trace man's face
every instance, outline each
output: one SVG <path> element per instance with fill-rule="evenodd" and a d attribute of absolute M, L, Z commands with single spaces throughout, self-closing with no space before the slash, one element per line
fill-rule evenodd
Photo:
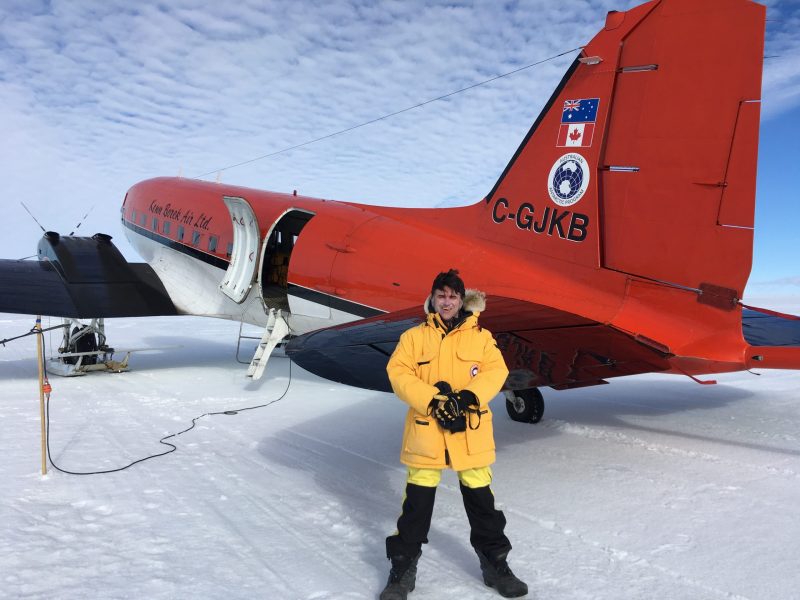
<path fill-rule="evenodd" d="M 444 289 L 434 291 L 433 296 L 433 308 L 440 316 L 445 321 L 449 320 L 456 316 L 463 304 L 463 301 L 459 294 L 445 285 Z"/>

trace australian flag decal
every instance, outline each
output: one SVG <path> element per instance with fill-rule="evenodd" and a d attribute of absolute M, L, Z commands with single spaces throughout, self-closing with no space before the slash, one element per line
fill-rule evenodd
<path fill-rule="evenodd" d="M 585 99 L 565 100 L 564 103 L 557 141 L 557 147 L 591 147 L 600 98 Z"/>

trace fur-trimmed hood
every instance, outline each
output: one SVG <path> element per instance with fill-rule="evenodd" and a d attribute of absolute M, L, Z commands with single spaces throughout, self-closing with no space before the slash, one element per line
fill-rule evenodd
<path fill-rule="evenodd" d="M 476 314 L 484 311 L 486 306 L 486 296 L 482 291 L 475 289 L 466 289 L 464 298 L 463 309 L 464 311 Z M 424 304 L 424 310 L 427 315 L 434 312 L 431 304 L 432 296 L 428 296 Z"/>

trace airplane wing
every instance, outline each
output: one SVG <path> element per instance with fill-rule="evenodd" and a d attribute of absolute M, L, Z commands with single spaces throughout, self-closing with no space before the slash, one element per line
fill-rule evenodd
<path fill-rule="evenodd" d="M 510 374 L 507 385 L 512 390 L 544 386 L 562 389 L 603 384 L 607 378 L 669 369 L 668 356 L 643 340 L 638 340 L 616 329 L 557 309 L 520 300 L 489 295 L 487 302 L 488 310 L 480 315 L 480 323 L 493 333 L 506 361 Z M 402 332 L 424 320 L 420 306 L 313 332 L 291 339 L 285 353 L 301 367 L 324 378 L 357 387 L 382 391 L 391 391 L 385 368 Z"/>
<path fill-rule="evenodd" d="M 98 234 L 92 237 L 61 237 L 49 231 L 39 244 L 40 261 L 0 260 L 0 312 L 44 315 L 77 318 L 172 315 L 177 312 L 164 287 L 151 267 L 144 263 L 128 263 L 106 234 Z"/>

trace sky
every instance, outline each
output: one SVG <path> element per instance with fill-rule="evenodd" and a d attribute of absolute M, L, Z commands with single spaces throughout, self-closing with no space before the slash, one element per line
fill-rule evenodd
<path fill-rule="evenodd" d="M 274 355 L 263 379 L 253 383 L 234 359 L 237 323 L 197 317 L 115 318 L 108 330 L 117 349 L 182 345 L 180 349 L 133 353 L 130 373 L 51 379 L 49 456 L 62 469 L 77 472 L 109 470 L 169 449 L 157 440 L 188 428 L 199 415 L 268 404 L 256 410 L 202 417 L 191 431 L 169 439 L 178 450 L 113 474 L 74 477 L 49 468 L 42 477 L 34 338 L 29 337 L 0 347 L 1 419 L 0 454 L 0 600 L 171 599 L 191 597 L 203 600 L 375 600 L 389 575 L 383 539 L 393 530 L 401 505 L 406 471 L 398 461 L 406 406 L 393 394 L 357 389 L 324 381 Z M 562 391 L 545 389 L 545 417 L 537 426 L 510 421 L 499 397 L 492 401 L 497 458 L 492 488 L 513 547 L 508 559 L 514 572 L 530 585 L 529 599 L 552 600 L 795 600 L 799 586 L 800 412 L 797 396 L 800 374 L 793 370 L 715 375 L 718 385 L 699 385 L 685 377 L 653 374 L 613 379 L 606 385 Z M 421 558 L 413 600 L 499 600 L 482 582 L 454 472 L 445 472 L 437 492 L 431 530 Z M 0 315 L 0 339 L 26 332 L 33 322 L 29 316 Z"/>
<path fill-rule="evenodd" d="M 118 221 L 121 202 L 130 185 L 149 177 L 180 175 L 303 195 L 386 205 L 426 207 L 475 203 L 490 190 L 576 53 L 572 53 L 493 82 L 332 138 L 261 160 L 252 159 L 375 119 L 583 45 L 599 30 L 609 9 L 626 10 L 638 3 L 624 0 L 426 2 L 406 1 L 306 3 L 280 0 L 227 3 L 178 0 L 168 2 L 4 0 L 0 5 L 0 183 L 5 211 L 0 227 L 0 256 L 13 259 L 33 254 L 41 231 L 19 202 L 24 202 L 47 230 L 110 233 L 129 259 L 137 258 L 124 240 Z M 792 175 L 800 122 L 800 2 L 770 0 L 768 13 L 753 275 L 745 298 L 800 312 L 800 273 L 794 241 L 800 210 Z"/>

